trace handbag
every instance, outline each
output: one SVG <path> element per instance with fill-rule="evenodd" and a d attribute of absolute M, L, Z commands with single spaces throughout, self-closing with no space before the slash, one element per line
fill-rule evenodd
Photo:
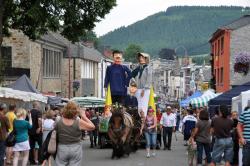
<path fill-rule="evenodd" d="M 14 123 L 15 121 L 14 119 L 13 124 L 13 129 L 11 133 L 10 132 L 5 141 L 5 145 L 8 147 L 13 147 L 16 143 L 16 131 Z"/>
<path fill-rule="evenodd" d="M 56 153 L 57 147 L 57 134 L 56 130 L 53 130 L 51 134 L 51 135 L 48 145 L 48 150 L 47 150 L 49 154 L 54 155 Z"/>

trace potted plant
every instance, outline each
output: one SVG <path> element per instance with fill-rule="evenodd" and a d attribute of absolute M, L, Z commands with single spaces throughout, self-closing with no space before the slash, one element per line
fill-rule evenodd
<path fill-rule="evenodd" d="M 247 75 L 249 71 L 250 63 L 250 54 L 246 52 L 242 52 L 238 54 L 236 54 L 235 58 L 234 71 L 238 73 L 244 73 L 242 74 Z"/>

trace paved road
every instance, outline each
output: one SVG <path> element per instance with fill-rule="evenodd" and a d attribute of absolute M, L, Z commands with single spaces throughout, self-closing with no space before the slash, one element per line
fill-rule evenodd
<path fill-rule="evenodd" d="M 111 157 L 111 149 L 90 149 L 89 146 L 89 141 L 87 140 L 86 139 L 83 143 L 83 147 L 84 151 L 83 160 L 82 166 L 187 166 L 187 162 L 186 147 L 183 146 L 183 138 L 181 134 L 177 134 L 178 136 L 178 141 L 175 141 L 174 136 L 173 137 L 172 150 L 170 151 L 158 150 L 157 152 L 157 156 L 155 157 L 147 158 L 145 157 L 146 153 L 144 149 L 140 149 L 140 150 L 133 154 L 133 153 L 128 157 L 117 159 L 112 160 Z"/>

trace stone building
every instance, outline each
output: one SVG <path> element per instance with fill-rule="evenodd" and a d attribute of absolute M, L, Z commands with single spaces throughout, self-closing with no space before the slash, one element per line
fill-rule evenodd
<path fill-rule="evenodd" d="M 11 30 L 11 37 L 4 37 L 2 48 L 2 58 L 6 65 L 4 73 L 4 84 L 5 86 L 14 81 L 23 74 L 26 74 L 31 80 L 33 85 L 41 92 L 47 94 L 58 94 L 64 97 L 83 96 L 99 96 L 98 83 L 98 65 L 103 57 L 100 52 L 99 52 L 93 48 L 86 47 L 80 43 L 72 43 L 57 33 L 49 32 L 38 40 L 32 41 L 19 30 Z M 73 82 L 76 81 L 80 83 L 80 88 L 73 93 Z"/>

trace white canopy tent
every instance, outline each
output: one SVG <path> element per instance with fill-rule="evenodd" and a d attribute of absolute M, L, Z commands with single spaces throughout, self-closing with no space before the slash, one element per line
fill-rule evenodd
<path fill-rule="evenodd" d="M 43 103 L 47 103 L 47 99 L 48 100 L 46 96 L 44 96 L 41 94 L 34 93 L 30 92 L 21 91 L 19 90 L 15 90 L 11 88 L 0 87 L 0 99 L 5 100 L 5 101 L 8 100 L 16 100 L 26 102 L 38 101 Z"/>
<path fill-rule="evenodd" d="M 233 111 L 237 111 L 239 114 L 243 111 L 246 106 L 250 106 L 250 90 L 246 91 L 240 92 L 242 93 L 238 96 L 232 98 L 232 109 Z"/>

